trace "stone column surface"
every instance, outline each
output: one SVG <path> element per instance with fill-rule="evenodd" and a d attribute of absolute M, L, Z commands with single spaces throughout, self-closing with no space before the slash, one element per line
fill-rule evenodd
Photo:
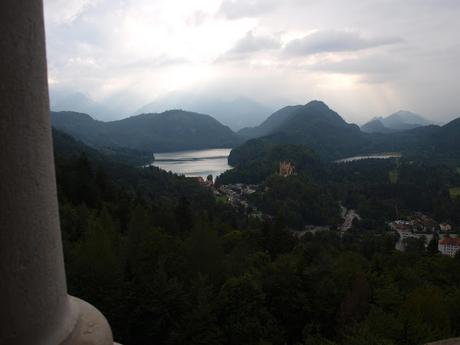
<path fill-rule="evenodd" d="M 52 144 L 48 92 L 42 0 L 0 0 L 0 345 L 36 345 L 81 344 L 108 345 L 113 343 L 110 327 L 103 316 L 93 307 L 82 301 L 67 295 L 59 221 Z"/>

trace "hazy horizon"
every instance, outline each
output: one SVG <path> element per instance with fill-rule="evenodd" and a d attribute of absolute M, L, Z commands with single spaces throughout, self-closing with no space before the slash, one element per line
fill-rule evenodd
<path fill-rule="evenodd" d="M 460 73 L 457 65 L 460 58 L 460 46 L 455 38 L 459 28 L 460 2 L 452 0 L 367 1 L 361 0 L 351 3 L 335 0 L 316 1 L 284 0 L 235 0 L 182 2 L 178 0 L 119 0 L 45 0 L 45 9 L 50 91 L 52 100 L 74 94 L 82 93 L 108 114 L 104 120 L 127 117 L 153 101 L 160 107 L 166 100 L 180 94 L 185 105 L 193 103 L 191 99 L 209 98 L 229 102 L 240 97 L 246 97 L 273 111 L 285 105 L 306 103 L 315 99 L 324 101 L 349 122 L 361 124 L 375 117 L 386 116 L 402 109 L 412 111 L 436 122 L 444 123 L 460 115 L 457 95 L 460 88 Z"/>
<path fill-rule="evenodd" d="M 139 115 L 148 114 L 159 114 L 171 111 L 179 110 L 181 111 L 197 113 L 210 116 L 215 118 L 226 126 L 233 127 L 221 121 L 212 112 L 200 111 L 193 107 L 176 105 L 178 106 L 168 106 L 167 102 L 158 104 L 154 101 L 155 106 L 158 106 L 158 110 L 152 110 L 144 111 L 143 108 L 148 108 L 150 104 L 145 105 L 135 111 L 122 113 L 115 113 L 113 118 L 101 115 L 78 109 L 78 107 L 55 107 L 51 103 L 51 111 L 59 112 L 64 111 L 70 111 L 81 112 L 89 115 L 93 118 L 100 121 L 107 122 L 120 120 Z M 435 118 L 431 118 L 427 117 L 422 114 L 414 113 L 407 109 L 400 109 L 391 113 L 372 116 L 364 119 L 358 122 L 348 121 L 345 115 L 338 112 L 340 116 L 349 123 L 353 123 L 361 126 L 373 120 L 381 120 L 397 114 L 406 112 L 421 116 L 432 124 L 441 126 L 459 117 L 454 116 L 450 119 L 440 121 Z M 329 105 L 322 100 L 311 100 L 306 103 L 298 103 L 280 105 L 279 107 L 273 106 L 271 111 L 266 113 L 266 116 L 258 122 L 255 122 L 254 127 L 260 124 L 276 111 L 286 106 L 290 106 L 305 105 L 312 101 L 321 101 Z M 239 98 L 245 98 L 245 96 L 240 96 Z M 75 94 L 68 94 L 72 97 Z M 103 109 L 109 111 L 112 109 Z M 334 111 L 337 109 L 330 108 Z M 238 98 L 233 99 L 236 101 Z M 83 96 L 87 97 L 89 96 L 85 95 Z"/>

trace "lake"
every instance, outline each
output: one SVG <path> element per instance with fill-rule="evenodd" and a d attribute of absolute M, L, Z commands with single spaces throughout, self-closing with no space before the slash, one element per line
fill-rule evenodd
<path fill-rule="evenodd" d="M 228 163 L 228 159 L 231 149 L 209 149 L 205 150 L 184 151 L 161 153 L 154 153 L 155 159 L 152 165 L 156 166 L 164 170 L 189 177 L 197 177 L 201 176 L 205 179 L 210 173 L 215 177 L 232 168 Z"/>
<path fill-rule="evenodd" d="M 399 153 L 377 153 L 379 154 L 361 155 L 350 157 L 345 158 L 334 161 L 336 163 L 347 163 L 361 160 L 370 159 L 384 159 L 397 158 L 401 158 L 402 155 Z"/>

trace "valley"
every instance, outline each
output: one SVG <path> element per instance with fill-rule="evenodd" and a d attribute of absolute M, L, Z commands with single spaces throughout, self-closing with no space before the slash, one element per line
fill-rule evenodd
<path fill-rule="evenodd" d="M 323 102 L 315 101 L 302 105 L 285 107 L 271 115 L 257 127 L 234 132 L 209 116 L 179 111 L 142 115 L 115 122 L 99 122 L 87 115 L 75 113 L 53 113 L 53 132 L 60 211 L 69 288 L 71 293 L 96 302 L 116 331 L 116 337 L 125 343 L 147 344 L 153 333 L 160 343 L 194 343 L 194 333 L 215 343 L 230 344 L 225 340 L 234 335 L 235 343 L 251 344 L 262 338 L 273 344 L 381 344 L 418 343 L 457 335 L 455 312 L 443 312 L 444 318 L 439 322 L 416 316 L 419 309 L 431 310 L 430 300 L 437 294 L 439 306 L 447 310 L 456 305 L 458 260 L 460 225 L 460 198 L 458 194 L 460 157 L 458 119 L 444 126 L 432 125 L 383 133 L 365 133 L 357 126 L 346 122 Z M 360 308 L 347 311 L 352 295 L 362 301 Z M 377 326 L 389 320 L 395 325 L 391 331 Z M 409 334 L 404 328 L 408 323 L 419 330 Z M 313 334 L 310 330 L 313 323 L 317 329 Z"/>
<path fill-rule="evenodd" d="M 0 131 L 0 345 L 460 345 L 460 44 L 460 1 L 333 0 L 323 1 L 277 0 L 70 0 L 1 0 L 0 5 L 1 106 Z"/>

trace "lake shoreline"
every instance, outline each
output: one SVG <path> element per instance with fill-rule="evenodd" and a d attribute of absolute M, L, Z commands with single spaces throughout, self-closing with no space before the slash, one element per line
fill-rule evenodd
<path fill-rule="evenodd" d="M 363 160 L 370 159 L 382 159 L 401 158 L 402 154 L 398 152 L 389 152 L 387 153 L 363 154 L 344 158 L 337 160 L 334 161 L 334 163 L 338 164 L 342 163 L 346 163 Z"/>
<path fill-rule="evenodd" d="M 187 177 L 201 177 L 205 179 L 209 175 L 215 177 L 232 168 L 228 163 L 228 157 L 232 148 L 227 148 L 223 149 L 217 149 L 195 150 L 168 152 L 154 153 L 155 159 L 150 165 L 179 175 L 183 175 Z"/>

